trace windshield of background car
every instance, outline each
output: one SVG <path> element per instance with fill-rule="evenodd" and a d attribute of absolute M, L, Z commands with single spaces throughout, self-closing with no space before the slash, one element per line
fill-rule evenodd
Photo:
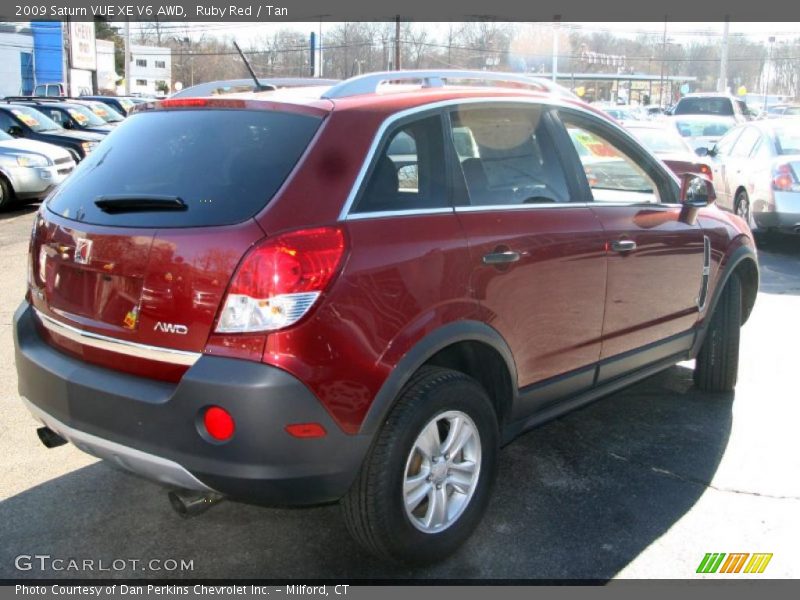
<path fill-rule="evenodd" d="M 684 98 L 680 100 L 674 112 L 675 115 L 688 114 L 706 114 L 728 116 L 734 116 L 733 106 L 731 100 L 727 98 L 720 98 L 712 97 L 710 98 Z"/>
<path fill-rule="evenodd" d="M 776 128 L 774 132 L 777 152 L 781 155 L 789 155 L 800 154 L 800 123 L 795 127 L 786 127 Z"/>
<path fill-rule="evenodd" d="M 204 109 L 200 110 L 160 110 L 132 115 L 116 128 L 79 166 L 48 202 L 48 209 L 66 218 L 94 224 L 136 227 L 187 227 L 234 224 L 253 216 L 266 205 L 292 170 L 321 123 L 321 117 L 265 110 L 240 110 Z M 114 196 L 135 199 L 154 195 L 181 199 L 187 210 L 161 210 L 110 214 L 99 209 L 94 202 L 101 197 Z"/>
<path fill-rule="evenodd" d="M 89 105 L 90 110 L 96 115 L 105 121 L 110 123 L 117 122 L 124 120 L 123 116 L 109 106 L 101 102 L 96 102 Z"/>
<path fill-rule="evenodd" d="M 92 127 L 103 126 L 107 124 L 103 119 L 96 115 L 87 107 L 80 105 L 70 105 L 66 110 L 75 121 L 82 127 Z"/>
<path fill-rule="evenodd" d="M 699 120 L 676 120 L 676 127 L 681 136 L 686 137 L 719 137 L 725 134 L 734 124 L 734 122 L 705 121 Z"/>
<path fill-rule="evenodd" d="M 631 128 L 630 132 L 646 146 L 651 151 L 655 153 L 686 153 L 690 152 L 682 139 L 677 133 L 667 129 L 653 128 Z"/>
<path fill-rule="evenodd" d="M 42 132 L 62 129 L 59 125 L 48 117 L 37 110 L 26 106 L 19 105 L 11 107 L 10 111 L 18 120 L 35 132 Z"/>

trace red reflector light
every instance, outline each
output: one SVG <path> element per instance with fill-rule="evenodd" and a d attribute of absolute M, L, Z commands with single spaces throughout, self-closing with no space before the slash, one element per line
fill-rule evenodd
<path fill-rule="evenodd" d="M 788 164 L 782 164 L 775 168 L 773 175 L 773 189 L 781 191 L 800 191 L 800 185 L 795 176 L 792 167 Z"/>
<path fill-rule="evenodd" d="M 323 426 L 317 423 L 302 423 L 300 424 L 293 424 L 285 426 L 285 430 L 291 435 L 298 438 L 315 438 L 324 437 L 327 433 Z"/>
<path fill-rule="evenodd" d="M 235 429 L 235 424 L 233 418 L 227 411 L 217 406 L 213 406 L 206 409 L 203 419 L 204 426 L 209 436 L 215 440 L 220 441 L 225 441 L 229 439 L 233 436 Z"/>

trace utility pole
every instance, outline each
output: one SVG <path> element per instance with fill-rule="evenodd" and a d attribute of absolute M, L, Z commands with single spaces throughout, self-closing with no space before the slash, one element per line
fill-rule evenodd
<path fill-rule="evenodd" d="M 400 36 L 400 32 L 401 28 L 400 21 L 400 16 L 399 13 L 396 17 L 395 38 L 395 70 L 401 70 L 401 59 Z"/>
<path fill-rule="evenodd" d="M 130 96 L 130 26 L 129 19 L 126 18 L 124 32 L 124 49 L 125 61 L 124 66 L 125 88 L 125 95 Z"/>
<path fill-rule="evenodd" d="M 661 108 L 665 108 L 663 101 L 664 79 L 664 72 L 666 55 L 667 39 L 667 18 L 665 15 L 664 23 L 664 27 L 662 43 L 662 53 L 660 81 L 659 94 L 659 105 Z"/>
<path fill-rule="evenodd" d="M 727 82 L 727 69 L 728 59 L 729 37 L 729 17 L 726 15 L 723 28 L 723 32 L 721 52 L 720 68 L 719 77 L 717 88 L 717 92 L 724 92 L 728 89 Z"/>
<path fill-rule="evenodd" d="M 553 25 L 553 37 L 552 60 L 552 81 L 555 83 L 557 79 L 558 59 L 558 40 L 560 28 L 560 15 L 555 15 Z"/>
<path fill-rule="evenodd" d="M 62 37 L 64 46 L 65 82 L 65 96 L 72 96 L 71 81 L 71 74 L 72 60 L 71 47 L 72 43 L 70 21 L 68 16 L 63 25 L 65 30 Z"/>
<path fill-rule="evenodd" d="M 769 83 L 770 71 L 772 67 L 772 55 L 773 45 L 776 39 L 775 36 L 770 36 L 768 39 L 769 46 L 768 47 L 768 57 L 767 62 L 765 66 L 765 73 L 764 80 L 765 78 L 764 97 L 764 113 L 766 113 L 768 106 Z"/>

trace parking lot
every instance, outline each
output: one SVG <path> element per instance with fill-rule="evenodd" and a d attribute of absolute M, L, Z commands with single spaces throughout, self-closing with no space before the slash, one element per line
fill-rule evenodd
<path fill-rule="evenodd" d="M 0 578 L 84 577 L 319 578 L 334 580 L 368 578 L 483 579 L 526 578 L 690 578 L 706 552 L 766 552 L 775 554 L 763 577 L 797 577 L 800 546 L 800 455 L 797 349 L 800 332 L 800 239 L 784 239 L 761 249 L 762 283 L 753 315 L 743 330 L 740 378 L 735 396 L 702 394 L 693 389 L 689 365 L 680 365 L 524 435 L 502 451 L 498 482 L 486 517 L 471 540 L 446 562 L 421 569 L 396 568 L 382 564 L 360 550 L 346 532 L 336 505 L 305 509 L 270 509 L 225 502 L 196 519 L 183 520 L 172 511 L 162 487 L 117 471 L 69 445 L 47 451 L 35 437 L 35 424 L 18 399 L 10 320 L 24 293 L 27 243 L 35 205 L 0 215 L 0 288 L 0 379 L 2 387 L 0 502 Z M 191 560 L 191 570 L 147 571 L 137 562 L 109 571 L 17 570 L 14 559 L 21 554 L 110 562 L 117 560 Z"/>

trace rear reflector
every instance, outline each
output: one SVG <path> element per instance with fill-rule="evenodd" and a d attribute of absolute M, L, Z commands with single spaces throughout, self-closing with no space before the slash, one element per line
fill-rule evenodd
<path fill-rule="evenodd" d="M 327 433 L 323 426 L 317 423 L 302 423 L 300 424 L 293 424 L 285 426 L 285 430 L 291 435 L 298 438 L 315 438 L 324 437 Z"/>
<path fill-rule="evenodd" d="M 800 191 L 800 183 L 797 179 L 790 164 L 781 164 L 774 169 L 773 174 L 773 189 L 780 191 L 785 191 L 796 192 Z"/>
<path fill-rule="evenodd" d="M 216 406 L 212 406 L 206 409 L 203 418 L 204 427 L 209 436 L 217 441 L 225 441 L 231 438 L 235 431 L 235 424 L 231 415 L 223 408 Z"/>
<path fill-rule="evenodd" d="M 334 277 L 341 263 L 345 250 L 344 234 L 339 228 L 317 228 L 288 233 L 266 241 L 253 249 L 246 256 L 234 276 L 226 296 L 216 329 L 216 333 L 243 333 L 278 330 L 294 324 L 308 312 Z"/>

